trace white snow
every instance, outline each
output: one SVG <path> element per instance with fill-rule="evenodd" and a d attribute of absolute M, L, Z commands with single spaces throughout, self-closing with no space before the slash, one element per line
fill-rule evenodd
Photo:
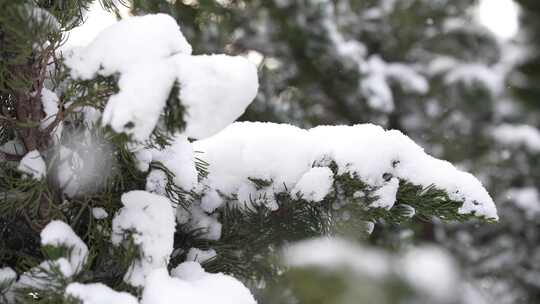
<path fill-rule="evenodd" d="M 397 178 L 393 178 L 374 192 L 374 194 L 378 197 L 375 201 L 370 204 L 370 207 L 377 208 L 391 209 L 396 201 L 396 196 L 399 186 L 399 181 Z"/>
<path fill-rule="evenodd" d="M 256 66 L 244 58 L 221 55 L 201 55 L 197 56 L 177 55 L 174 59 L 177 66 L 178 78 L 181 85 L 180 92 L 180 100 L 187 107 L 186 126 L 185 132 L 188 137 L 195 138 L 203 138 L 213 135 L 237 119 L 256 96 L 258 88 L 258 80 Z"/>
<path fill-rule="evenodd" d="M 494 139 L 502 144 L 509 146 L 522 146 L 526 148 L 532 152 L 540 152 L 540 131 L 536 128 L 530 125 L 522 124 L 502 124 L 492 129 L 492 135 Z"/>
<path fill-rule="evenodd" d="M 205 212 L 211 213 L 216 209 L 223 205 L 224 201 L 222 197 L 219 195 L 217 191 L 213 190 L 209 190 L 201 199 L 201 203 L 200 206 Z"/>
<path fill-rule="evenodd" d="M 451 199 L 465 202 L 459 209 L 460 213 L 467 214 L 473 212 L 477 215 L 497 219 L 497 213 L 493 201 L 479 180 L 470 174 L 460 171 L 448 162 L 431 157 L 406 136 L 397 130 L 386 131 L 380 127 L 369 124 L 350 126 L 322 126 L 307 130 L 284 124 L 242 122 L 233 124 L 211 138 L 194 142 L 194 150 L 201 151 L 201 158 L 209 163 L 209 176 L 201 182 L 209 188 L 227 195 L 236 195 L 249 190 L 251 197 L 257 197 L 258 193 L 248 178 L 256 178 L 273 181 L 266 191 L 279 192 L 294 188 L 302 176 L 311 169 L 313 164 L 326 159 L 334 160 L 339 168 L 337 174 L 355 174 L 365 183 L 374 187 L 384 186 L 386 182 L 383 176 L 388 173 L 395 178 L 426 187 L 434 185 L 438 188 L 446 191 Z M 250 197 L 243 193 L 241 197 Z"/>
<path fill-rule="evenodd" d="M 199 205 L 193 204 L 188 212 L 182 208 L 177 208 L 176 215 L 177 221 L 181 224 L 186 224 L 190 229 L 194 230 L 198 230 L 200 233 L 200 237 L 205 239 L 212 240 L 219 240 L 221 236 L 221 232 L 222 226 L 217 219 L 217 215 L 209 215 L 203 211 Z"/>
<path fill-rule="evenodd" d="M 58 280 L 63 281 L 73 276 L 74 272 L 70 262 L 65 258 L 60 258 L 54 261 L 48 260 L 44 261 L 37 266 L 32 268 L 28 271 L 21 274 L 18 281 L 13 285 L 14 289 L 24 288 L 45 289 L 50 287 L 55 284 L 59 284 Z M 54 272 L 55 275 L 51 281 L 51 276 Z M 57 277 L 56 274 L 60 274 L 62 278 Z"/>
<path fill-rule="evenodd" d="M 43 108 L 43 112 L 45 113 L 45 117 L 41 120 L 40 127 L 42 130 L 48 127 L 56 118 L 59 108 L 59 100 L 57 95 L 52 91 L 46 88 L 42 88 L 41 95 L 41 100 Z M 52 134 L 53 140 L 58 143 L 63 129 L 62 123 L 59 123 Z"/>
<path fill-rule="evenodd" d="M 92 214 L 95 219 L 99 220 L 104 219 L 108 217 L 108 214 L 104 208 L 99 207 L 96 207 L 92 208 Z"/>
<path fill-rule="evenodd" d="M 75 282 L 68 285 L 65 291 L 65 294 L 82 301 L 82 304 L 106 304 L 110 303 L 119 304 L 138 304 L 137 298 L 126 292 L 118 292 L 101 283 L 82 284 Z"/>
<path fill-rule="evenodd" d="M 85 47 L 76 50 L 74 54 L 66 58 L 66 63 L 71 69 L 73 78 L 92 79 L 97 73 L 106 76 L 119 72 L 127 72 L 141 63 L 149 61 L 157 61 L 178 53 L 191 54 L 192 48 L 182 34 L 179 26 L 173 18 L 165 14 L 151 14 L 143 16 L 134 16 L 115 23 L 101 31 L 93 41 Z"/>
<path fill-rule="evenodd" d="M 171 276 L 184 280 L 190 281 L 191 280 L 199 279 L 205 275 L 205 272 L 199 262 L 191 261 L 187 261 L 178 265 L 178 266 L 171 270 Z"/>
<path fill-rule="evenodd" d="M 37 150 L 33 150 L 26 153 L 21 160 L 17 168 L 20 171 L 36 179 L 40 180 L 44 178 L 46 174 L 46 165 L 43 159 L 40 154 Z"/>
<path fill-rule="evenodd" d="M 75 196 L 81 187 L 82 183 L 81 176 L 89 176 L 88 172 L 84 172 L 83 161 L 77 152 L 65 146 L 60 146 L 57 165 L 56 167 L 57 173 L 57 180 L 64 194 L 70 197 Z"/>
<path fill-rule="evenodd" d="M 186 123 L 185 135 L 194 138 L 202 138 L 214 134 L 239 117 L 256 95 L 258 87 L 257 71 L 254 65 L 244 58 L 224 55 L 207 55 L 191 56 L 191 48 L 172 17 L 162 14 L 127 18 L 112 25 L 101 32 L 88 46 L 74 49 L 67 55 L 66 63 L 71 69 L 71 74 L 73 78 L 90 79 L 98 75 L 108 76 L 119 72 L 119 92 L 109 98 L 102 117 L 102 125 L 109 125 L 116 131 L 132 135 L 136 141 L 144 141 L 150 136 L 160 117 L 175 81 L 180 83 L 179 101 L 186 107 L 185 119 Z"/>
<path fill-rule="evenodd" d="M 150 60 L 125 68 L 119 79 L 118 84 L 120 91 L 116 94 L 110 97 L 102 117 L 102 125 L 109 125 L 117 132 L 121 133 L 132 134 L 136 140 L 143 141 L 149 137 L 158 121 L 161 113 L 164 107 L 175 79 L 175 71 L 171 63 L 164 60 Z"/>
<path fill-rule="evenodd" d="M 141 258 L 133 263 L 124 278 L 126 282 L 134 286 L 143 286 L 146 277 L 152 270 L 167 266 L 173 246 L 175 228 L 174 211 L 170 201 L 164 197 L 144 191 L 130 191 L 122 195 L 121 199 L 123 206 L 115 216 L 112 223 L 113 227 L 112 242 L 116 245 L 120 245 L 130 235 L 134 243 L 140 251 Z"/>
<path fill-rule="evenodd" d="M 306 173 L 302 175 L 292 191 L 292 193 L 308 201 L 315 202 L 319 202 L 327 196 L 331 189 L 334 181 L 333 176 L 333 172 L 327 167 L 316 167 L 309 169 Z"/>
<path fill-rule="evenodd" d="M 84 242 L 78 237 L 69 225 L 61 221 L 56 220 L 50 222 L 41 232 L 40 236 L 41 238 L 41 245 L 44 246 L 48 245 L 55 247 L 59 247 L 63 246 L 71 249 L 68 259 L 71 265 L 72 270 L 76 273 L 80 271 L 85 264 L 88 254 L 88 248 Z"/>
<path fill-rule="evenodd" d="M 151 149 L 150 152 L 152 156 L 150 161 L 156 161 L 160 162 L 170 171 L 174 174 L 173 182 L 178 186 L 187 191 L 190 191 L 197 183 L 197 172 L 195 166 L 195 162 L 193 150 L 191 143 L 188 141 L 186 136 L 182 135 L 177 135 L 174 139 L 171 145 L 167 146 L 163 150 Z"/>
<path fill-rule="evenodd" d="M 8 267 L 2 267 L 4 268 L 0 268 L 0 297 L 7 292 L 11 285 L 16 281 L 17 277 L 16 273 L 15 272 L 12 268 Z"/>
<path fill-rule="evenodd" d="M 184 269 L 176 271 L 183 279 L 169 276 L 166 269 L 158 269 L 152 272 L 147 279 L 145 288 L 142 295 L 141 304 L 169 304 L 184 303 L 213 304 L 217 303 L 224 304 L 255 304 L 256 302 L 250 292 L 242 283 L 230 276 L 219 273 L 216 274 L 206 273 L 202 269 L 196 269 L 194 266 L 189 269 L 179 266 Z"/>

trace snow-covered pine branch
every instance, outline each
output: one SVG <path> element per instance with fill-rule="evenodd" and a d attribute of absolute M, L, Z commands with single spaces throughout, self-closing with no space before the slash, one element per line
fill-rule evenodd
<path fill-rule="evenodd" d="M 12 271 L 2 270 L 0 290 L 9 298 L 77 301 L 85 304 L 117 302 L 149 304 L 172 303 L 255 303 L 254 297 L 240 281 L 229 275 L 207 272 L 196 262 L 225 261 L 214 268 L 215 272 L 255 260 L 229 259 L 230 256 L 251 257 L 288 241 L 328 233 L 327 222 L 335 220 L 336 210 L 347 209 L 350 215 L 367 214 L 357 220 L 369 222 L 391 217 L 397 208 L 402 216 L 437 216 L 447 220 L 474 218 L 497 220 L 497 213 L 493 201 L 477 179 L 446 162 L 429 156 L 408 137 L 397 131 L 388 131 L 373 125 L 323 126 L 305 130 L 284 124 L 234 123 L 257 94 L 258 81 L 256 68 L 244 58 L 224 55 L 194 55 L 175 20 L 167 15 L 159 14 L 127 18 L 100 33 L 89 45 L 64 51 L 65 64 L 71 75 L 42 101 L 46 116 L 39 124 L 59 116 L 58 96 L 67 96 L 65 114 L 83 115 L 83 135 L 91 135 L 91 123 L 98 121 L 118 134 L 128 135 L 128 140 L 111 143 L 113 157 L 124 162 L 97 179 L 113 182 L 100 189 L 105 194 L 88 193 L 70 183 L 69 191 L 62 188 L 39 192 L 38 199 L 54 206 L 55 215 L 72 224 L 52 220 L 41 232 L 44 262 L 22 273 L 14 284 Z M 59 166 L 46 151 L 29 150 L 17 166 L 26 179 L 47 179 L 50 167 Z M 90 161 L 63 145 L 61 137 L 54 147 L 82 166 Z M 56 182 L 78 180 L 75 165 L 57 170 Z M 87 232 L 83 238 L 103 246 L 87 247 L 71 227 Z M 65 210 L 71 201 L 83 206 L 76 214 Z M 241 237 L 250 229 L 257 241 L 246 243 Z M 92 269 L 112 261 L 115 265 L 96 274 Z M 287 226 L 296 227 L 298 221 L 305 228 L 288 235 Z M 167 115 L 178 119 L 176 128 L 163 121 Z M 108 209 L 94 217 L 94 204 Z M 93 92 L 102 86 L 107 86 L 107 95 Z M 158 141 L 158 131 L 166 133 L 167 141 Z M 266 224 L 268 218 L 275 219 L 276 228 Z M 247 282 L 257 277 L 241 277 Z"/>

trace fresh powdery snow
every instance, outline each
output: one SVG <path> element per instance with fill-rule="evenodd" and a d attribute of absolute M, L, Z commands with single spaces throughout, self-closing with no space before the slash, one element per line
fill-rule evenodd
<path fill-rule="evenodd" d="M 250 292 L 242 283 L 230 276 L 219 273 L 206 273 L 199 264 L 187 262 L 180 265 L 172 271 L 177 277 L 171 277 L 165 268 L 156 270 L 151 273 L 148 278 L 142 296 L 141 304 L 169 304 L 184 303 L 213 304 L 217 303 L 224 304 L 255 304 L 256 302 Z"/>
<path fill-rule="evenodd" d="M 186 191 L 192 190 L 197 184 L 198 175 L 195 166 L 195 161 L 194 152 L 191 144 L 185 135 L 176 135 L 171 144 L 162 149 L 153 148 L 140 150 L 135 155 L 138 162 L 138 167 L 143 171 L 147 171 L 152 161 L 159 162 L 165 166 L 170 172 L 174 174 L 173 180 L 174 184 Z M 146 190 L 157 194 L 164 195 L 167 182 L 167 178 L 166 173 L 159 169 L 153 169 L 147 177 Z"/>
<path fill-rule="evenodd" d="M 155 14 L 128 18 L 118 22 L 102 31 L 87 47 L 75 48 L 66 54 L 66 63 L 71 69 L 72 78 L 90 79 L 98 75 L 107 76 L 119 74 L 118 86 L 120 91 L 109 98 L 102 117 L 102 125 L 109 125 L 116 131 L 131 134 L 135 140 L 144 141 L 150 136 L 158 121 L 175 82 L 180 83 L 179 98 L 186 110 L 184 117 L 186 124 L 185 136 L 196 138 L 203 138 L 216 133 L 241 115 L 257 93 L 258 81 L 256 67 L 245 58 L 222 55 L 207 55 L 191 56 L 191 47 L 182 34 L 174 18 L 164 14 Z"/>
<path fill-rule="evenodd" d="M 464 202 L 458 211 L 463 214 L 474 213 L 479 216 L 497 219 L 497 212 L 492 199 L 480 182 L 471 174 L 460 171 L 448 162 L 434 158 L 428 155 L 408 137 L 395 130 L 387 131 L 380 127 L 370 124 L 350 126 L 322 126 L 307 130 L 284 124 L 242 122 L 231 125 L 213 137 L 194 142 L 194 150 L 202 151 L 201 157 L 209 164 L 209 175 L 203 182 L 207 187 L 227 195 L 250 197 L 239 193 L 251 188 L 251 198 L 259 195 L 248 178 L 254 178 L 272 181 L 271 188 L 272 192 L 281 192 L 287 189 L 295 189 L 303 193 L 313 193 L 310 183 L 300 182 L 303 175 L 312 169 L 313 165 L 327 159 L 333 160 L 337 165 L 338 174 L 353 174 L 369 185 L 375 187 L 383 187 L 380 194 L 384 201 L 379 201 L 380 207 L 391 207 L 394 203 L 398 180 L 403 180 L 426 187 L 433 185 L 447 192 L 451 199 Z M 329 175 L 321 174 L 316 182 L 327 186 Z M 387 183 L 388 176 L 393 178 Z"/>
<path fill-rule="evenodd" d="M 36 150 L 33 150 L 26 153 L 19 163 L 17 169 L 22 172 L 25 173 L 29 176 L 34 178 L 40 180 L 45 177 L 46 173 L 46 165 L 40 153 Z"/>
<path fill-rule="evenodd" d="M 81 304 L 105 304 L 109 303 L 113 304 L 139 304 L 136 298 L 130 294 L 125 292 L 118 292 L 101 283 L 82 284 L 80 283 L 70 283 L 65 290 L 65 294 L 81 301 Z"/>
<path fill-rule="evenodd" d="M 333 182 L 333 172 L 327 167 L 315 167 L 310 169 L 304 174 L 300 178 L 298 182 L 292 192 L 298 196 L 308 201 L 317 202 L 321 201 L 325 198 L 332 188 Z"/>
<path fill-rule="evenodd" d="M 122 195 L 121 199 L 123 206 L 115 216 L 112 223 L 113 229 L 112 240 L 113 244 L 118 245 L 127 240 L 127 238 L 130 234 L 135 245 L 137 245 L 141 254 L 141 258 L 133 263 L 124 278 L 126 282 L 134 286 L 144 286 L 145 279 L 152 270 L 167 266 L 173 247 L 175 224 L 174 211 L 171 202 L 165 197 L 154 194 L 144 191 L 130 191 Z"/>
<path fill-rule="evenodd" d="M 61 221 L 56 220 L 49 223 L 40 233 L 42 246 L 64 247 L 69 249 L 70 255 L 68 259 L 72 268 L 75 273 L 82 269 L 88 255 L 88 248 L 84 242 L 78 237 L 69 225 Z"/>

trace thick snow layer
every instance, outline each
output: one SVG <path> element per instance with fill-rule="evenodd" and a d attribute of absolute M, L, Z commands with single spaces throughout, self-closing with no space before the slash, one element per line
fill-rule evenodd
<path fill-rule="evenodd" d="M 48 246 L 59 247 L 64 246 L 71 249 L 68 259 L 71 265 L 71 267 L 75 273 L 81 270 L 88 256 L 88 248 L 84 242 L 78 237 L 69 225 L 61 221 L 56 220 L 51 222 L 42 230 L 40 235 L 41 239 L 41 245 L 43 246 L 50 245 Z"/>
<path fill-rule="evenodd" d="M 292 193 L 308 201 L 319 202 L 327 196 L 331 189 L 334 181 L 333 176 L 333 172 L 327 167 L 316 167 L 309 169 L 306 173 L 302 175 L 295 187 L 292 191 Z"/>
<path fill-rule="evenodd" d="M 448 162 L 431 157 L 405 135 L 395 130 L 387 131 L 380 127 L 370 124 L 350 126 L 322 126 L 307 130 L 284 124 L 242 122 L 233 124 L 211 138 L 194 142 L 194 150 L 202 151 L 201 157 L 209 164 L 209 176 L 202 182 L 209 188 L 227 195 L 236 195 L 253 185 L 247 178 L 254 178 L 272 181 L 272 185 L 268 187 L 274 192 L 280 192 L 294 188 L 302 176 L 311 169 L 313 164 L 328 159 L 335 161 L 338 167 L 338 174 L 354 174 L 370 186 L 377 187 L 385 185 L 388 176 L 426 187 L 433 185 L 447 192 L 451 199 L 464 202 L 458 212 L 465 214 L 472 213 L 489 218 L 497 218 L 497 212 L 493 201 L 480 182 L 471 174 L 460 171 Z M 257 193 L 252 193 L 255 198 Z"/>
<path fill-rule="evenodd" d="M 110 303 L 119 304 L 139 304 L 136 298 L 130 294 L 125 292 L 118 292 L 101 283 L 84 284 L 78 283 L 70 283 L 65 290 L 65 294 L 81 301 L 81 304 L 106 304 Z"/>
<path fill-rule="evenodd" d="M 36 179 L 40 180 L 44 178 L 46 174 L 46 165 L 43 159 L 40 154 L 37 150 L 33 150 L 26 153 L 21 160 L 17 168 L 20 171 Z"/>
<path fill-rule="evenodd" d="M 112 240 L 113 244 L 118 245 L 124 241 L 129 234 L 132 238 L 133 242 L 137 245 L 140 251 L 141 258 L 133 263 L 127 273 L 124 279 L 126 282 L 134 286 L 143 286 L 146 277 L 152 270 L 167 266 L 173 247 L 175 227 L 174 212 L 171 202 L 167 198 L 144 191 L 133 191 L 122 194 L 121 200 L 124 207 L 122 207 L 113 219 L 113 229 Z"/>
<path fill-rule="evenodd" d="M 192 48 L 182 34 L 178 25 L 172 17 L 164 14 L 149 15 L 130 17 L 116 23 L 105 29 L 87 46 L 75 51 L 73 55 L 66 59 L 66 63 L 71 69 L 73 78 L 90 79 L 98 73 L 105 76 L 120 72 L 126 72 L 139 63 L 154 59 L 162 59 L 178 53 L 191 54 Z"/>
<path fill-rule="evenodd" d="M 174 59 L 177 65 L 178 77 L 181 86 L 180 91 L 180 100 L 187 107 L 186 126 L 185 135 L 194 138 L 203 138 L 213 135 L 237 119 L 256 96 L 258 88 L 258 80 L 256 66 L 243 57 L 235 57 L 224 55 L 201 55 L 197 56 L 177 55 Z"/>
<path fill-rule="evenodd" d="M 102 124 L 109 125 L 116 131 L 132 135 L 135 140 L 142 141 L 148 139 L 158 121 L 175 82 L 180 83 L 179 98 L 186 111 L 184 118 L 186 122 L 185 134 L 190 137 L 201 138 L 214 134 L 239 117 L 256 95 L 258 87 L 257 71 L 254 65 L 244 58 L 224 55 L 209 55 L 191 56 L 191 47 L 185 39 L 173 18 L 163 14 L 127 18 L 103 30 L 88 46 L 74 49 L 67 55 L 66 63 L 71 69 L 72 78 L 90 79 L 98 75 L 108 76 L 119 73 L 118 93 L 110 97 L 103 113 Z"/>
<path fill-rule="evenodd" d="M 191 267 L 191 269 L 183 269 L 176 272 L 181 274 L 182 279 L 169 276 L 166 269 L 159 269 L 152 272 L 148 278 L 142 296 L 141 304 L 169 304 L 184 303 L 213 304 L 217 303 L 224 304 L 255 304 L 256 302 L 250 292 L 242 283 L 230 276 L 219 273 L 216 274 L 206 273 L 200 268 Z"/>
<path fill-rule="evenodd" d="M 532 152 L 540 152 L 540 131 L 536 128 L 532 126 L 523 124 L 513 125 L 515 124 L 503 124 L 493 128 L 492 135 L 495 140 L 505 145 L 512 146 L 523 146 Z"/>
<path fill-rule="evenodd" d="M 121 73 L 118 83 L 120 91 L 116 94 L 110 97 L 103 113 L 102 120 L 102 125 L 109 125 L 117 132 L 124 132 L 128 134 L 132 134 L 136 140 L 144 140 L 149 137 L 158 121 L 173 85 L 175 78 L 175 70 L 171 63 L 164 59 L 150 60 L 136 64 L 132 64 Z"/>

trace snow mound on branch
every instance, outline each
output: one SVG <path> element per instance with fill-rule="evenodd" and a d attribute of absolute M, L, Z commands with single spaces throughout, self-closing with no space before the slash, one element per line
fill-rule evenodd
<path fill-rule="evenodd" d="M 74 78 L 91 79 L 98 73 L 104 77 L 119 72 L 125 72 L 139 63 L 153 59 L 163 59 L 177 53 L 191 54 L 192 49 L 180 30 L 179 26 L 173 18 L 165 14 L 156 14 L 154 15 L 136 16 L 127 18 L 104 29 L 88 46 L 74 51 L 74 54 L 66 59 L 66 63 L 71 69 L 71 73 Z"/>
<path fill-rule="evenodd" d="M 103 304 L 107 303 L 124 304 L 139 304 L 136 298 L 130 294 L 125 292 L 118 292 L 113 290 L 107 286 L 103 284 L 99 283 L 85 284 L 77 283 L 70 283 L 67 287 L 65 293 L 67 295 L 82 301 L 82 304 Z"/>
<path fill-rule="evenodd" d="M 493 128 L 492 135 L 494 139 L 504 145 L 511 146 L 518 146 L 522 145 L 532 152 L 540 152 L 540 131 L 534 127 L 529 125 L 521 124 L 516 125 L 510 124 L 503 124 Z"/>
<path fill-rule="evenodd" d="M 63 246 L 69 249 L 70 254 L 68 259 L 74 272 L 81 270 L 86 261 L 88 254 L 88 248 L 84 242 L 77 236 L 70 226 L 63 222 L 58 220 L 50 222 L 40 233 L 41 240 L 41 245 L 44 246 L 48 245 L 55 247 L 59 247 Z"/>
<path fill-rule="evenodd" d="M 378 197 L 377 200 L 370 204 L 371 207 L 375 207 L 379 208 L 390 209 L 394 204 L 396 199 L 396 195 L 399 187 L 399 179 L 393 178 L 381 187 L 375 191 L 375 195 Z"/>
<path fill-rule="evenodd" d="M 112 223 L 113 227 L 112 242 L 116 245 L 120 245 L 129 235 L 138 247 L 141 258 L 133 263 L 123 279 L 128 283 L 134 286 L 143 286 L 146 277 L 152 270 L 167 266 L 173 247 L 175 227 L 174 211 L 171 203 L 167 198 L 144 191 L 130 191 L 122 195 L 121 199 L 123 206 L 114 218 Z"/>
<path fill-rule="evenodd" d="M 256 302 L 250 292 L 241 282 L 230 276 L 219 273 L 215 274 L 207 273 L 200 267 L 194 267 L 190 262 L 189 267 L 184 267 L 184 263 L 177 267 L 173 272 L 181 276 L 180 278 L 170 277 L 166 269 L 159 269 L 152 272 L 147 279 L 145 288 L 142 295 L 141 304 L 166 304 L 187 303 L 210 304 L 220 303 L 221 304 L 255 304 Z"/>
<path fill-rule="evenodd" d="M 195 165 L 195 161 L 194 152 L 191 144 L 185 135 L 176 135 L 171 144 L 162 149 L 157 148 L 141 150 L 135 154 L 138 161 L 139 168 L 143 171 L 147 171 L 152 161 L 159 162 L 172 173 L 174 174 L 173 183 L 187 192 L 191 190 L 197 185 L 198 174 Z M 167 182 L 166 174 L 161 170 L 155 169 L 150 172 L 147 178 L 146 191 L 153 192 L 161 195 L 165 195 L 165 186 Z"/>
<path fill-rule="evenodd" d="M 203 138 L 213 135 L 237 119 L 256 96 L 258 87 L 257 67 L 243 57 L 235 57 L 224 55 L 202 55 L 196 56 L 176 55 L 175 60 L 178 67 L 178 79 L 181 85 L 180 92 L 180 100 L 187 108 L 185 133 L 191 138 Z"/>
<path fill-rule="evenodd" d="M 35 179 L 40 180 L 44 178 L 46 174 L 46 165 L 43 159 L 40 154 L 37 150 L 33 150 L 26 153 L 21 160 L 17 168 L 21 172 L 25 173 Z"/>
<path fill-rule="evenodd" d="M 304 174 L 302 176 L 291 193 L 298 194 L 297 197 L 301 197 L 305 200 L 315 202 L 319 202 L 325 198 L 330 191 L 334 180 L 333 177 L 333 172 L 327 167 L 315 167 L 310 169 Z"/>
<path fill-rule="evenodd" d="M 177 80 L 180 84 L 179 99 L 185 109 L 184 117 L 186 124 L 185 135 L 194 138 L 203 138 L 216 133 L 241 115 L 257 93 L 258 81 L 256 67 L 245 58 L 222 55 L 212 55 L 190 56 L 192 50 L 173 18 L 163 14 L 155 14 L 125 19 L 105 29 L 86 47 L 73 49 L 66 59 L 66 63 L 70 69 L 73 78 L 90 79 L 98 75 L 107 76 L 119 74 L 118 84 L 119 92 L 110 97 L 103 113 L 102 124 L 111 126 L 116 132 L 130 134 L 136 141 L 144 141 L 150 136 L 158 121 Z"/>
<path fill-rule="evenodd" d="M 460 171 L 448 162 L 434 158 L 428 155 L 408 137 L 395 130 L 387 131 L 380 127 L 370 124 L 350 126 L 322 126 L 307 130 L 284 124 L 242 122 L 233 124 L 211 138 L 194 142 L 194 149 L 203 152 L 201 156 L 209 165 L 209 175 L 203 182 L 207 186 L 226 195 L 234 195 L 252 184 L 248 178 L 254 178 L 272 181 L 270 188 L 276 193 L 293 189 L 304 174 L 310 170 L 314 164 L 326 159 L 333 160 L 337 165 L 337 175 L 349 174 L 357 177 L 365 183 L 373 187 L 385 186 L 389 177 L 395 178 L 425 187 L 433 185 L 442 190 L 446 191 L 451 199 L 464 202 L 458 211 L 463 214 L 473 213 L 479 216 L 497 219 L 497 212 L 493 201 L 479 180 L 469 173 Z"/>

